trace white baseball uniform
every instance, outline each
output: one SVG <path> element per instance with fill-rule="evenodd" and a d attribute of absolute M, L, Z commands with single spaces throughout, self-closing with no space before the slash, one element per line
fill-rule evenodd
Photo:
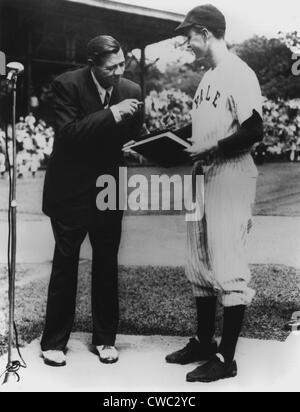
<path fill-rule="evenodd" d="M 246 242 L 248 234 L 248 224 L 252 214 L 252 206 L 255 200 L 256 182 L 258 174 L 249 151 L 227 157 L 220 154 L 206 170 L 204 181 L 204 216 L 200 222 L 187 222 L 186 274 L 192 285 L 195 297 L 221 296 L 223 306 L 246 305 L 250 303 L 255 293 L 248 285 L 250 278 L 250 273 L 247 261 L 246 248 Z M 209 70 L 204 76 L 195 95 L 192 113 L 193 139 L 200 143 L 210 142 L 214 143 L 235 133 L 243 122 L 250 118 L 255 110 L 262 116 L 262 99 L 260 87 L 256 76 L 246 63 L 232 53 L 228 53 L 227 57 L 213 69 Z M 197 162 L 193 169 L 193 173 L 197 175 Z M 198 187 L 197 195 L 203 191 Z"/>

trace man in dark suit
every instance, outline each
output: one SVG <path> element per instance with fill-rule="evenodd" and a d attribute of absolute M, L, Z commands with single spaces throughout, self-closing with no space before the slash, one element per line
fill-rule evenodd
<path fill-rule="evenodd" d="M 122 78 L 125 68 L 125 59 L 120 44 L 110 36 L 99 36 L 88 43 L 88 67 L 63 74 L 54 80 L 53 85 L 55 124 L 56 134 L 53 151 L 46 174 L 43 198 L 43 212 L 50 217 L 56 243 L 49 289 L 45 329 L 41 343 L 45 363 L 52 366 L 62 366 L 66 364 L 65 351 L 74 321 L 80 246 L 88 233 L 93 250 L 92 273 L 92 296 L 93 342 L 98 351 L 101 361 L 105 363 L 115 363 L 118 359 L 118 353 L 114 345 L 118 326 L 119 313 L 118 294 L 118 262 L 117 257 L 121 234 L 122 211 L 118 210 L 99 211 L 96 207 L 96 182 L 100 175 L 114 175 L 118 186 L 119 168 L 122 164 L 122 145 L 138 136 L 141 125 L 141 113 L 139 109 L 141 90 L 137 84 Z"/>

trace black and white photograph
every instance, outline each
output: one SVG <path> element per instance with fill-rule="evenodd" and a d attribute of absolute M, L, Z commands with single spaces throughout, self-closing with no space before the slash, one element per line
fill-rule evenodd
<path fill-rule="evenodd" d="M 200 407 L 201 392 L 300 392 L 300 6 L 297 0 L 247 0 L 242 2 L 223 0 L 0 0 L 0 393 L 57 392 L 98 394 L 97 406 L 137 409 L 141 407 Z"/>

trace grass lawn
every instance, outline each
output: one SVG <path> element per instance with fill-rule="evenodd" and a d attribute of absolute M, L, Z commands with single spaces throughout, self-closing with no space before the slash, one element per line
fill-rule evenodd
<path fill-rule="evenodd" d="M 119 332 L 125 334 L 150 335 L 168 335 L 189 336 L 195 333 L 195 311 L 193 299 L 189 285 L 185 277 L 183 268 L 139 267 L 120 267 L 120 310 L 121 316 Z M 293 312 L 299 310 L 300 302 L 300 274 L 294 269 L 285 266 L 267 265 L 252 265 L 252 286 L 258 293 L 248 310 L 242 336 L 250 338 L 284 340 L 289 335 L 282 330 L 286 322 L 290 319 Z M 44 319 L 48 281 L 45 279 L 26 282 L 26 278 L 31 269 L 27 266 L 26 268 L 18 267 L 18 273 L 16 285 L 16 320 L 19 330 L 21 343 L 29 342 L 39 336 L 42 331 Z M 86 262 L 80 266 L 79 287 L 76 320 L 73 330 L 91 332 L 90 299 L 90 263 Z M 0 278 L 0 314 L 3 313 L 7 304 L 7 298 L 3 291 L 6 279 L 3 267 Z M 217 333 L 220 334 L 222 318 L 220 309 L 217 318 Z M 0 353 L 5 350 L 6 344 L 4 337 L 0 335 Z"/>
<path fill-rule="evenodd" d="M 268 163 L 259 167 L 259 174 L 256 205 L 254 213 L 257 215 L 290 216 L 300 216 L 300 163 Z M 35 179 L 30 177 L 18 180 L 17 188 L 18 210 L 19 218 L 28 220 L 39 219 L 41 215 L 42 193 L 44 173 L 40 171 Z M 128 174 L 130 178 L 134 174 L 138 174 L 146 176 L 166 174 L 170 176 L 176 174 L 181 176 L 190 174 L 190 168 L 185 167 L 165 169 L 150 167 L 131 167 Z M 8 180 L 0 180 L 0 217 L 2 220 L 6 219 L 6 215 L 8 194 Z M 129 211 L 128 214 L 157 214 L 157 212 L 138 212 L 134 213 Z M 181 212 L 171 211 L 162 213 L 169 214 L 177 214 Z"/>

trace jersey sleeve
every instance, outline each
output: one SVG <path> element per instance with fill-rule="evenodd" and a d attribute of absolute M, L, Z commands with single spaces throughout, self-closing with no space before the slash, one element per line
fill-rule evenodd
<path fill-rule="evenodd" d="M 243 123 L 253 115 L 253 111 L 256 110 L 262 118 L 262 95 L 260 86 L 256 74 L 246 65 L 241 66 L 236 74 L 234 84 L 232 97 L 234 101 L 236 111 L 237 119 L 240 125 Z"/>

